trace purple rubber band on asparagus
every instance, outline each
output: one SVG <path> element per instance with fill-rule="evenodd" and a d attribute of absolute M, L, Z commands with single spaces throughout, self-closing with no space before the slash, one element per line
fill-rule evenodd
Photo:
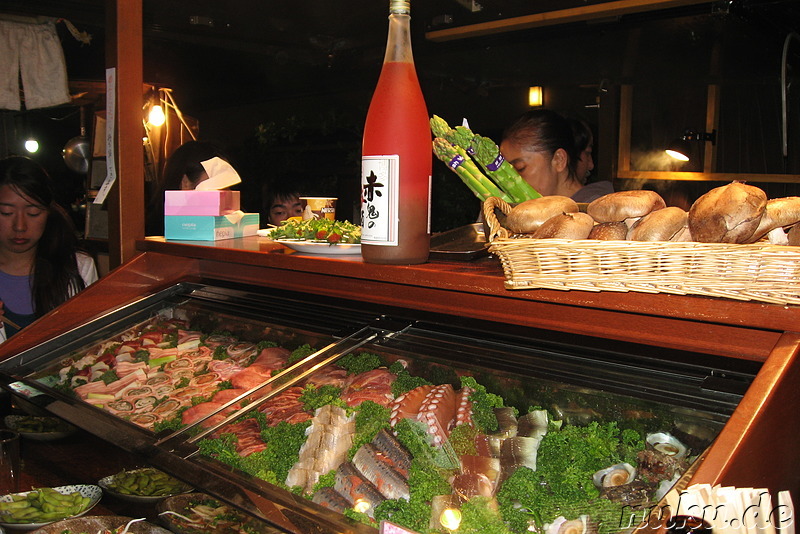
<path fill-rule="evenodd" d="M 451 169 L 455 169 L 464 163 L 465 159 L 462 155 L 456 155 L 448 164 L 448 165 Z"/>
<path fill-rule="evenodd" d="M 487 165 L 486 167 L 488 171 L 493 171 L 491 172 L 497 171 L 505 160 L 502 154 L 498 153 L 498 155 L 493 162 Z"/>

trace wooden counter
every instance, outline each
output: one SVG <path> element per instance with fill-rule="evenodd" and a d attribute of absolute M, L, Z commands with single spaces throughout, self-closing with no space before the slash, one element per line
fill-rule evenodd
<path fill-rule="evenodd" d="M 296 253 L 265 238 L 254 237 L 213 242 L 176 242 L 152 237 L 138 243 L 140 250 L 197 259 L 203 276 L 292 290 L 319 293 L 341 298 L 354 298 L 389 305 L 587 335 L 694 350 L 727 356 L 763 361 L 777 342 L 781 332 L 800 330 L 800 308 L 712 298 L 658 294 L 539 290 L 506 290 L 501 266 L 497 258 L 487 257 L 472 261 L 436 261 L 414 266 L 387 266 L 362 263 L 360 256 L 318 256 Z"/>

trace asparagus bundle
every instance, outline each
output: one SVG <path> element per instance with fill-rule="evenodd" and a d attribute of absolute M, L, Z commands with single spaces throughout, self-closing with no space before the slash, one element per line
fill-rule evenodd
<path fill-rule="evenodd" d="M 460 149 L 463 153 L 463 157 L 477 161 L 494 182 L 488 181 L 500 189 L 505 195 L 500 197 L 509 202 L 517 203 L 542 196 L 521 177 L 517 171 L 503 158 L 497 145 L 491 139 L 476 134 L 463 125 L 452 129 L 443 118 L 434 115 L 430 120 L 431 129 L 435 137 L 442 139 Z M 446 163 L 450 163 L 441 157 L 437 154 Z M 456 173 L 460 172 L 451 166 Z M 473 189 L 476 195 L 482 197 Z M 436 142 L 433 149 L 436 151 Z"/>
<path fill-rule="evenodd" d="M 462 148 L 441 137 L 436 137 L 433 142 L 433 151 L 437 157 L 451 168 L 481 201 L 493 196 L 501 198 L 507 202 L 511 202 L 508 196 L 483 174 Z"/>

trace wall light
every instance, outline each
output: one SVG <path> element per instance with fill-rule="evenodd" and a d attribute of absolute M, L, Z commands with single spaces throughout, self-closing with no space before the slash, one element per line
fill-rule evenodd
<path fill-rule="evenodd" d="M 713 146 L 716 141 L 716 129 L 709 133 L 703 132 L 696 132 L 692 130 L 686 130 L 682 136 L 672 141 L 665 150 L 668 155 L 675 159 L 682 161 L 689 161 L 692 147 L 692 141 L 702 142 L 709 141 Z"/>
<path fill-rule="evenodd" d="M 38 152 L 40 145 L 39 147 L 39 143 L 36 139 L 32 138 L 30 138 L 26 140 L 24 144 L 25 148 L 28 152 L 32 154 Z"/>
<path fill-rule="evenodd" d="M 530 86 L 529 89 L 529 107 L 541 107 L 543 104 L 543 90 L 541 86 Z"/>
<path fill-rule="evenodd" d="M 157 128 L 165 124 L 169 119 L 167 115 L 168 110 L 171 110 L 187 130 L 192 139 L 196 139 L 195 134 L 186 122 L 181 111 L 178 107 L 173 98 L 171 89 L 164 87 L 153 87 L 149 92 L 142 109 L 146 112 L 147 119 L 143 119 L 145 130 L 149 136 L 150 128 Z"/>
<path fill-rule="evenodd" d="M 148 117 L 148 123 L 153 126 L 159 126 L 163 125 L 166 119 L 163 108 L 160 104 L 153 104 L 149 112 Z"/>

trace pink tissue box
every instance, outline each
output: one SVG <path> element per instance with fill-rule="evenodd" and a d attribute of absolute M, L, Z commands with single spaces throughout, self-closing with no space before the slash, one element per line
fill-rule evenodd
<path fill-rule="evenodd" d="M 165 215 L 206 216 L 222 216 L 240 209 L 240 191 L 222 190 L 204 191 L 190 190 L 188 191 L 165 191 Z"/>

